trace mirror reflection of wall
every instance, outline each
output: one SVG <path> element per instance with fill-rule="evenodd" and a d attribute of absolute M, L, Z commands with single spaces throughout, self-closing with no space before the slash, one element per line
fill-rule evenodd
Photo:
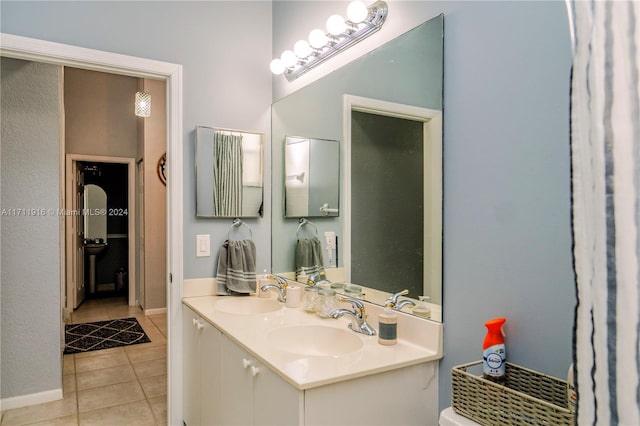
<path fill-rule="evenodd" d="M 339 216 L 339 165 L 340 145 L 338 141 L 330 140 L 294 137 L 287 136 L 285 143 L 285 217 L 306 217 Z"/>
<path fill-rule="evenodd" d="M 106 193 L 100 186 L 93 184 L 88 184 L 84 186 L 84 210 L 85 214 L 84 227 L 84 238 L 88 240 L 101 240 L 102 243 L 107 241 L 107 197 Z"/>
<path fill-rule="evenodd" d="M 200 217 L 255 217 L 262 216 L 263 208 L 263 189 L 262 134 L 242 131 L 234 131 L 201 126 L 197 126 L 196 131 L 196 215 Z"/>
<path fill-rule="evenodd" d="M 367 288 L 365 299 L 374 303 L 383 303 L 388 294 L 410 288 L 412 297 L 428 296 L 435 305 L 440 305 L 442 288 L 442 225 L 441 220 L 442 192 L 441 141 L 443 70 L 443 16 L 439 15 L 276 102 L 272 106 L 272 271 L 279 274 L 293 271 L 293 252 L 297 223 L 284 218 L 284 188 L 280 189 L 285 177 L 285 167 L 281 159 L 286 135 L 323 135 L 330 139 L 342 140 L 340 166 L 341 185 L 344 189 L 340 194 L 340 216 L 314 219 L 326 253 L 325 234 L 333 231 L 338 238 L 338 264 L 336 270 L 327 269 L 327 277 L 333 281 L 346 280 Z M 422 119 L 423 139 L 434 141 L 433 147 L 424 145 L 422 154 L 416 153 L 417 160 L 422 160 L 422 176 L 404 177 L 417 185 L 423 184 L 422 210 L 413 203 L 364 229 L 356 230 L 356 224 L 363 225 L 371 209 L 379 209 L 384 202 L 402 204 L 395 193 L 392 200 L 387 194 L 384 201 L 368 200 L 355 207 L 352 203 L 358 204 L 353 192 L 362 190 L 348 187 L 351 183 L 351 157 L 347 158 L 347 145 L 352 143 L 351 116 L 359 112 L 377 112 L 364 109 L 347 110 L 346 104 L 349 97 L 368 99 L 423 109 L 435 114 Z M 359 166 L 375 169 L 387 177 L 403 173 L 414 166 L 397 166 L 385 161 L 375 166 L 359 154 L 353 154 Z M 413 247 L 413 252 L 422 253 L 422 263 L 414 257 L 411 271 L 389 259 L 392 252 L 402 257 L 402 247 Z M 356 243 L 360 248 L 347 246 L 352 238 L 366 232 L 376 234 L 381 240 Z M 367 269 L 367 276 L 360 282 L 350 276 L 350 271 Z M 392 134 L 386 138 L 386 149 L 394 150 L 398 138 Z M 388 232 L 390 225 L 404 221 L 408 224 L 398 231 Z M 397 192 L 408 191 L 409 184 L 396 183 Z M 440 306 L 430 309 L 437 314 L 432 319 L 441 320 Z M 410 232 L 412 240 L 423 238 L 411 243 L 405 240 L 405 230 Z M 353 265 L 366 258 L 368 266 Z"/>
<path fill-rule="evenodd" d="M 398 292 L 398 282 L 410 291 L 408 296 L 416 299 L 423 294 L 423 192 L 423 126 L 422 122 L 355 111 L 352 113 L 351 162 L 351 282 L 364 284 L 388 292 Z M 381 264 L 394 265 L 390 268 L 377 268 Z M 368 247 L 379 247 L 381 250 L 369 250 Z"/>

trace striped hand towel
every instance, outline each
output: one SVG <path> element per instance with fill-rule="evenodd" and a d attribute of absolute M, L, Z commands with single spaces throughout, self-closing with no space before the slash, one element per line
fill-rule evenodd
<path fill-rule="evenodd" d="M 256 291 L 256 249 L 253 240 L 226 240 L 220 250 L 218 262 L 217 277 L 217 295 L 245 295 Z"/>

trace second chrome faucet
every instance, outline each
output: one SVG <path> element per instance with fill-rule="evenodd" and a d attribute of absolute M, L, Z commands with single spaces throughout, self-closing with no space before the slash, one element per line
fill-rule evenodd
<path fill-rule="evenodd" d="M 350 317 L 351 321 L 349 328 L 354 331 L 360 333 L 371 336 L 376 334 L 375 330 L 367 323 L 365 309 L 362 302 L 356 299 L 349 297 L 341 298 L 341 301 L 347 301 L 351 303 L 353 310 L 345 309 L 338 309 L 332 312 L 331 316 L 336 319 L 346 315 Z"/>
<path fill-rule="evenodd" d="M 278 297 L 278 302 L 286 303 L 286 297 L 287 299 L 286 291 L 288 284 L 286 279 L 277 275 L 270 274 L 265 277 L 272 280 L 274 280 L 277 284 L 267 284 L 260 287 L 260 291 L 267 291 L 272 289 L 277 291 Z"/>

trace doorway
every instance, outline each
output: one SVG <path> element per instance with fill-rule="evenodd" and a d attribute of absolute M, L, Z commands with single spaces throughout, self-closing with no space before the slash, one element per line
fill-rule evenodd
<path fill-rule="evenodd" d="M 167 299 L 168 335 L 173 336 L 169 339 L 168 368 L 168 424 L 181 424 L 182 410 L 182 362 L 181 309 L 183 270 L 183 150 L 182 141 L 183 135 L 182 122 L 183 118 L 182 97 L 182 69 L 181 65 L 140 58 L 6 34 L 2 34 L 1 47 L 2 56 L 30 61 L 43 62 L 59 65 L 110 72 L 124 75 L 162 79 L 166 81 L 167 107 L 166 149 L 167 160 L 172 166 L 168 168 L 167 189 L 167 278 Z M 60 398 L 57 392 L 36 396 L 40 403 Z M 61 277 L 61 299 L 64 299 L 64 277 Z M 61 257 L 65 256 L 65 244 L 61 245 Z M 60 162 L 64 166 L 64 155 L 61 151 Z M 60 329 L 62 333 L 62 315 L 60 315 Z M 35 401 L 31 396 L 27 396 L 31 402 Z M 63 199 L 60 206 L 66 205 Z"/>
<path fill-rule="evenodd" d="M 65 190 L 66 194 L 66 211 L 75 213 L 66 215 L 66 265 L 67 272 L 65 318 L 87 298 L 124 296 L 129 306 L 136 306 L 137 280 L 135 237 L 137 230 L 136 223 L 135 188 L 135 160 L 131 158 L 110 157 L 76 154 L 66 154 Z M 84 245 L 102 237 L 95 235 L 87 235 L 86 220 L 102 216 L 105 220 L 105 249 L 95 255 L 95 269 L 92 274 L 88 267 L 90 263 L 89 254 L 84 252 Z M 89 184 L 95 184 L 104 189 L 106 194 L 106 211 L 92 208 L 85 198 L 85 187 Z M 94 286 L 90 285 L 93 276 Z"/>

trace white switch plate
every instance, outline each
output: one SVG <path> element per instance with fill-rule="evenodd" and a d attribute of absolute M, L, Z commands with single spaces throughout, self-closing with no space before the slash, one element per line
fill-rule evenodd
<path fill-rule="evenodd" d="M 196 235 L 196 257 L 206 257 L 210 256 L 210 235 L 206 234 L 207 235 Z"/>
<path fill-rule="evenodd" d="M 326 245 L 327 249 L 335 250 L 335 232 L 330 231 L 326 231 L 328 232 L 325 232 L 325 237 Z"/>

